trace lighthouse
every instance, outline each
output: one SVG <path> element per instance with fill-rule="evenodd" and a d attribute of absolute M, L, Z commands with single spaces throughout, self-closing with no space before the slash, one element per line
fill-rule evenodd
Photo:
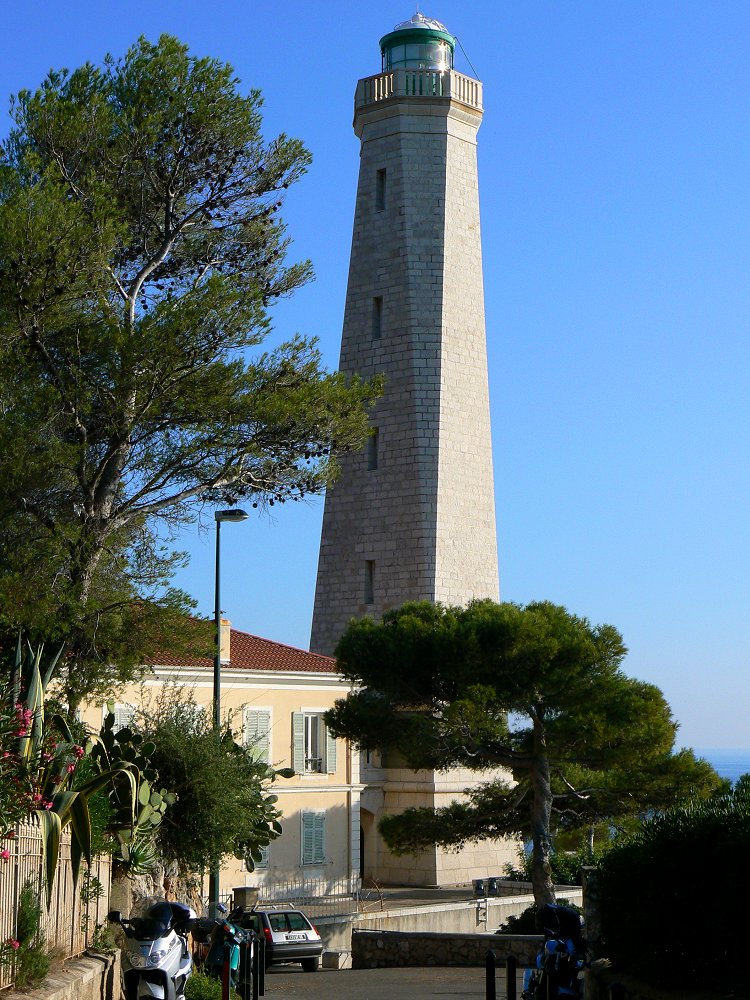
<path fill-rule="evenodd" d="M 381 72 L 357 81 L 353 128 L 362 144 L 339 367 L 344 373 L 385 376 L 384 394 L 371 413 L 372 432 L 364 452 L 342 456 L 340 479 L 326 493 L 310 649 L 329 655 L 352 617 L 379 616 L 411 599 L 462 605 L 475 598 L 499 599 L 476 146 L 483 113 L 481 82 L 453 69 L 456 40 L 443 24 L 418 13 L 380 39 Z"/>

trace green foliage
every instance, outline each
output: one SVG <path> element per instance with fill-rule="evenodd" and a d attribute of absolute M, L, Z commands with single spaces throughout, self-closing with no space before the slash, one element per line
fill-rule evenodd
<path fill-rule="evenodd" d="M 540 930 L 537 924 L 537 914 L 538 908 L 536 904 L 532 904 L 519 914 L 509 916 L 506 921 L 499 929 L 498 933 L 507 934 L 539 934 Z M 558 904 L 582 913 L 581 908 L 566 899 L 559 899 Z"/>
<path fill-rule="evenodd" d="M 41 927 L 41 905 L 38 894 L 32 882 L 28 881 L 23 886 L 20 894 L 17 913 L 15 941 L 19 944 L 13 955 L 13 976 L 15 988 L 23 990 L 31 988 L 39 984 L 45 977 L 49 969 L 50 959 L 45 947 L 45 942 Z"/>
<path fill-rule="evenodd" d="M 96 925 L 93 932 L 89 949 L 94 952 L 107 955 L 116 953 L 118 948 L 112 927 L 106 922 Z"/>
<path fill-rule="evenodd" d="M 709 794 L 720 782 L 710 766 L 688 751 L 672 752 L 677 726 L 659 689 L 626 676 L 619 667 L 627 651 L 619 633 L 610 625 L 596 626 L 547 601 L 520 605 L 479 600 L 464 608 L 414 602 L 386 613 L 380 623 L 366 618 L 352 623 L 335 650 L 339 667 L 357 689 L 325 716 L 327 724 L 337 736 L 350 738 L 365 748 L 395 752 L 410 766 L 442 769 L 459 766 L 479 771 L 506 768 L 514 783 L 495 778 L 471 790 L 464 799 L 437 810 L 419 808 L 381 819 L 380 830 L 392 851 L 410 854 L 437 844 L 447 848 L 482 839 L 516 835 L 532 840 L 531 877 L 537 904 L 554 901 L 550 856 L 555 832 L 581 830 L 660 809 L 689 794 Z"/>
<path fill-rule="evenodd" d="M 750 795 L 744 786 L 735 791 L 672 809 L 644 823 L 640 831 L 608 851 L 599 862 L 599 892 L 604 951 L 616 968 L 626 970 L 654 984 L 693 990 L 703 988 L 722 992 L 743 987 L 733 995 L 746 995 L 745 928 L 750 879 L 746 860 L 750 853 Z M 703 878 L 709 880 L 705 900 L 698 890 Z"/>
<path fill-rule="evenodd" d="M 337 473 L 331 452 L 361 447 L 367 436 L 367 409 L 379 386 L 325 371 L 315 342 L 300 336 L 265 351 L 261 346 L 271 330 L 268 307 L 311 279 L 310 262 L 286 263 L 289 242 L 279 213 L 285 191 L 305 173 L 311 156 L 299 141 L 283 135 L 264 141 L 258 91 L 242 94 L 232 67 L 214 59 L 193 57 L 178 40 L 165 34 L 154 44 L 141 37 L 123 56 L 51 73 L 38 90 L 19 92 L 12 105 L 14 128 L 0 151 L 0 630 L 23 626 L 30 635 L 65 636 L 69 646 L 60 671 L 71 712 L 83 699 L 130 678 L 148 655 L 191 629 L 189 598 L 168 585 L 181 557 L 162 537 L 199 519 L 202 508 L 248 500 L 255 506 L 301 499 L 324 489 Z"/>
<path fill-rule="evenodd" d="M 108 702 L 108 711 L 99 734 L 99 740 L 92 750 L 91 756 L 99 772 L 115 774 L 108 791 L 110 814 L 109 831 L 115 836 L 119 848 L 115 857 L 121 869 L 132 875 L 145 874 L 152 870 L 156 861 L 154 837 L 168 807 L 176 802 L 177 796 L 166 788 L 157 786 L 158 772 L 153 765 L 152 758 L 156 750 L 154 743 L 144 739 L 143 735 L 128 727 L 114 731 L 115 718 L 113 705 Z M 133 787 L 125 775 L 135 775 L 135 790 L 136 812 L 133 816 Z"/>
<path fill-rule="evenodd" d="M 271 767 L 254 759 L 252 749 L 239 745 L 227 729 L 218 743 L 210 719 L 197 707 L 190 693 L 166 687 L 155 709 L 144 717 L 143 736 L 155 746 L 151 759 L 162 781 L 176 794 L 177 799 L 156 831 L 158 851 L 165 860 L 175 862 L 183 869 L 194 872 L 210 867 L 227 854 L 243 858 L 251 871 L 260 851 L 281 833 L 280 816 L 276 796 L 268 789 L 278 775 Z"/>
<path fill-rule="evenodd" d="M 185 990 L 185 1000 L 221 1000 L 222 994 L 222 988 L 219 980 L 208 976 L 199 970 L 195 970 L 187 982 Z M 239 1000 L 239 995 L 232 989 L 230 993 L 231 1000 Z"/>
<path fill-rule="evenodd" d="M 550 854 L 550 864 L 552 879 L 556 885 L 580 886 L 583 882 L 583 868 L 594 865 L 607 848 L 601 848 L 592 852 L 586 847 L 575 851 L 566 851 L 552 850 Z M 531 857 L 523 850 L 519 850 L 517 865 L 506 864 L 504 868 L 505 876 L 510 879 L 518 881 L 530 881 L 532 872 Z"/>
<path fill-rule="evenodd" d="M 43 646 L 34 651 L 19 638 L 12 667 L 11 696 L 14 704 L 23 706 L 22 723 L 16 734 L 14 753 L 7 759 L 12 761 L 18 785 L 31 790 L 30 811 L 39 820 L 47 891 L 47 901 L 49 906 L 59 856 L 61 835 L 64 827 L 71 826 L 71 864 L 74 881 L 77 879 L 82 859 L 91 860 L 91 822 L 88 807 L 88 798 L 118 779 L 124 781 L 131 794 L 131 821 L 135 820 L 136 779 L 134 766 L 126 762 L 116 762 L 85 780 L 76 782 L 75 775 L 79 762 L 94 745 L 91 741 L 85 747 L 76 743 L 65 719 L 60 714 L 46 712 L 46 687 L 54 670 L 57 657 L 48 662 L 42 671 Z"/>

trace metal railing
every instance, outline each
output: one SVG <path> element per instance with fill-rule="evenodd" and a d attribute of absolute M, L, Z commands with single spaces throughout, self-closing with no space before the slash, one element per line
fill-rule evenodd
<path fill-rule="evenodd" d="M 480 81 L 452 70 L 443 72 L 435 70 L 403 69 L 395 69 L 362 79 L 358 82 L 355 98 L 355 110 L 365 106 L 396 98 L 405 97 L 447 98 L 478 110 L 482 111 L 482 85 Z"/>
<path fill-rule="evenodd" d="M 356 912 L 361 908 L 364 894 L 361 879 L 357 877 L 333 879 L 275 880 L 266 882 L 259 886 L 259 904 L 267 906 L 288 904 L 300 907 L 311 917 L 331 916 Z"/>
<path fill-rule="evenodd" d="M 60 855 L 51 895 L 51 905 L 47 909 L 41 851 L 41 835 L 38 822 L 32 819 L 15 827 L 15 838 L 3 840 L 2 845 L 10 851 L 10 858 L 0 861 L 0 942 L 16 936 L 16 921 L 20 893 L 28 882 L 42 903 L 40 922 L 46 949 L 67 958 L 80 954 L 90 945 L 96 927 L 104 922 L 108 908 L 111 883 L 111 858 L 99 857 L 93 859 L 90 875 L 86 876 L 86 866 L 82 866 L 78 883 L 74 888 L 72 873 L 70 831 L 64 831 L 61 838 Z M 0 989 L 12 984 L 10 969 L 0 967 Z"/>

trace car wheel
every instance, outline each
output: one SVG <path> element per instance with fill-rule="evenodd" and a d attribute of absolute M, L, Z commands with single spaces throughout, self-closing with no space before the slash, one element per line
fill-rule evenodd
<path fill-rule="evenodd" d="M 317 971 L 319 964 L 318 958 L 309 958 L 301 960 L 301 965 L 304 972 L 313 972 Z"/>

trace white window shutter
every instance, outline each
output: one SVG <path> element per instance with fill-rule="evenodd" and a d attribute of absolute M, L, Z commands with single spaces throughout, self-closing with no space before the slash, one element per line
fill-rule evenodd
<path fill-rule="evenodd" d="M 114 707 L 114 716 L 113 733 L 116 734 L 122 729 L 130 726 L 133 721 L 136 711 L 135 706 L 128 703 L 116 703 Z M 107 709 L 105 705 L 104 714 L 106 718 Z"/>
<path fill-rule="evenodd" d="M 330 774 L 335 774 L 337 763 L 337 743 L 335 738 L 330 732 L 328 727 L 324 727 L 325 731 L 326 759 L 326 771 Z"/>
<path fill-rule="evenodd" d="M 246 707 L 244 711 L 244 742 L 246 747 L 250 748 L 254 759 L 268 763 L 270 762 L 270 712 L 266 710 L 259 710 Z"/>
<path fill-rule="evenodd" d="M 304 714 L 300 712 L 293 712 L 292 717 L 292 764 L 294 771 L 298 774 L 303 774 L 305 770 L 304 724 Z"/>

